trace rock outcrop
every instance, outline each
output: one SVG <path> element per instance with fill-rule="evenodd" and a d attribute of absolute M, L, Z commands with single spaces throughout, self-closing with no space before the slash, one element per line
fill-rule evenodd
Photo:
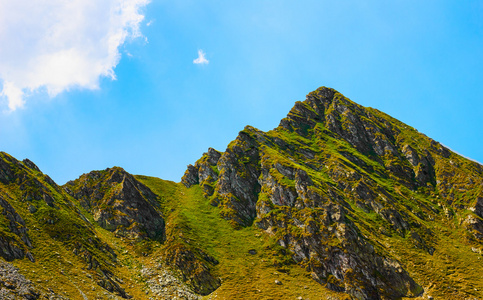
<path fill-rule="evenodd" d="M 130 174 L 118 167 L 114 167 L 103 171 L 94 171 L 83 175 L 79 178 L 66 184 L 65 189 L 70 195 L 79 200 L 81 205 L 92 214 L 96 222 L 105 229 L 112 231 L 121 236 L 133 238 L 142 238 L 147 237 L 153 239 L 164 239 L 164 222 L 156 195 L 148 188 L 137 180 Z"/>
<path fill-rule="evenodd" d="M 189 285 L 197 294 L 203 295 L 207 295 L 216 290 L 221 284 L 220 280 L 212 274 L 210 266 L 218 265 L 218 261 L 214 258 L 205 253 L 199 249 L 196 251 L 191 249 L 180 243 L 174 243 L 169 246 L 165 256 L 166 264 L 179 273 L 182 281 Z"/>
<path fill-rule="evenodd" d="M 218 179 L 219 172 L 216 166 L 222 154 L 213 148 L 209 148 L 207 153 L 204 153 L 201 159 L 196 162 L 194 166 L 193 165 L 189 165 L 186 171 L 181 180 L 184 185 L 188 187 L 195 184 L 200 184 L 206 196 L 212 196 L 214 191 L 213 187 L 213 183 Z"/>

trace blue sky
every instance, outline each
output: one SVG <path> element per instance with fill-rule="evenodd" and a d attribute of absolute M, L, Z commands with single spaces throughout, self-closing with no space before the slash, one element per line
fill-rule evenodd
<path fill-rule="evenodd" d="M 0 98 L 0 149 L 20 159 L 29 158 L 60 184 L 93 170 L 119 165 L 131 173 L 149 175 L 179 182 L 187 164 L 194 163 L 209 146 L 222 151 L 247 124 L 266 131 L 275 128 L 297 100 L 304 100 L 306 94 L 320 86 L 331 86 L 359 104 L 376 108 L 406 123 L 463 155 L 483 163 L 483 1 L 182 1 L 130 0 L 133 6 L 113 18 L 102 14 L 113 10 L 100 7 L 84 21 L 80 13 L 71 17 L 72 11 L 84 11 L 73 7 L 58 10 L 58 24 L 45 23 L 33 34 L 25 34 L 25 24 L 19 21 L 41 15 L 41 9 L 11 5 L 7 0 L 0 1 L 0 48 L 0 86 L 4 86 Z M 193 64 L 200 50 L 204 51 L 208 64 Z M 59 45 L 69 50 L 58 56 Z M 49 44 L 43 40 L 44 32 L 49 32 Z M 23 62 L 48 61 L 38 65 Z M 73 28 L 59 31 L 51 28 Z M 49 60 L 41 60 L 50 53 Z M 120 0 L 109 0 L 112 5 Z"/>

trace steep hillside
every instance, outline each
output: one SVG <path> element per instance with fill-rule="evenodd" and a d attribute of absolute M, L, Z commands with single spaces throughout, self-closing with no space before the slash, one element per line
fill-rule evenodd
<path fill-rule="evenodd" d="M 28 159 L 20 161 L 0 151 L 0 299 L 369 299 L 483 299 L 483 166 L 462 157 L 412 128 L 377 110 L 360 106 L 332 89 L 323 87 L 307 95 L 306 101 L 298 102 L 275 130 L 263 132 L 247 125 L 223 153 L 211 148 L 193 165 L 188 166 L 180 184 L 152 177 L 131 174 L 118 167 L 88 173 L 60 187 Z"/>
<path fill-rule="evenodd" d="M 293 260 L 311 272 L 314 279 L 331 289 L 345 292 L 359 299 L 397 298 L 432 293 L 445 296 L 449 292 L 458 298 L 481 296 L 482 282 L 478 278 L 481 268 L 483 181 L 483 167 L 456 154 L 412 128 L 376 110 L 358 105 L 331 88 L 321 88 L 309 94 L 304 102 L 298 102 L 275 130 L 264 133 L 248 125 L 223 153 L 211 149 L 193 166 L 189 166 L 182 180 L 187 187 L 199 184 L 207 198 L 220 209 L 221 215 L 235 227 L 257 226 L 276 239 L 279 245 L 291 252 Z M 453 266 L 450 261 L 459 262 Z"/>
<path fill-rule="evenodd" d="M 0 255 L 7 261 L 13 261 L 20 268 L 23 275 L 39 283 L 40 291 L 31 294 L 31 299 L 36 299 L 42 295 L 59 294 L 53 298 L 65 297 L 67 293 L 83 294 L 78 287 L 86 285 L 80 282 L 88 281 L 92 284 L 102 287 L 107 291 L 125 298 L 129 298 L 124 289 L 120 284 L 115 269 L 117 262 L 117 255 L 110 244 L 106 243 L 87 216 L 76 204 L 74 200 L 60 187 L 44 174 L 29 160 L 19 161 L 5 153 L 0 153 L 0 194 L 2 210 L 0 217 L 0 240 L 2 241 Z M 11 283 L 8 276 L 2 280 L 7 288 Z M 3 264 L 4 270 L 14 270 L 10 264 Z M 3 274 L 16 273 L 12 271 Z M 46 287 L 43 282 L 49 283 Z"/>

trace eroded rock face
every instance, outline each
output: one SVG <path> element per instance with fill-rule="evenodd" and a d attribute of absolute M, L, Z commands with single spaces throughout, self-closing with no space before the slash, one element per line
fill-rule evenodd
<path fill-rule="evenodd" d="M 258 149 L 259 145 L 255 137 L 258 133 L 257 131 L 253 132 L 251 128 L 247 128 L 246 131 L 242 131 L 237 138 L 223 154 L 218 162 L 217 166 L 220 171 L 219 179 L 216 183 L 215 188 L 216 195 L 211 202 L 220 206 L 222 216 L 227 219 L 242 225 L 250 225 L 256 215 L 256 208 L 257 196 L 260 190 L 258 179 L 261 171 L 259 163 L 259 153 Z"/>
<path fill-rule="evenodd" d="M 44 183 L 38 180 L 35 174 L 45 179 L 45 177 L 34 163 L 27 159 L 21 162 L 4 152 L 0 152 L 0 183 L 6 186 L 11 185 L 19 189 L 21 196 L 21 200 L 29 203 L 29 210 L 32 214 L 37 211 L 37 206 L 46 204 L 54 208 L 56 201 L 52 195 L 52 190 L 56 191 L 59 187 L 52 181 L 53 185 L 49 186 L 49 183 Z M 30 250 L 34 247 L 28 233 L 29 230 L 24 219 L 11 204 L 14 199 L 9 193 L 0 193 L 0 220 L 12 235 L 8 234 L 0 233 L 0 256 L 9 261 L 16 259 L 22 259 L 26 257 L 34 263 L 35 259 Z"/>
<path fill-rule="evenodd" d="M 250 225 L 256 216 L 256 209 L 257 195 L 260 189 L 258 178 L 260 173 L 258 141 L 253 137 L 261 133 L 252 127 L 247 127 L 245 131 L 240 132 L 236 140 L 232 142 L 230 147 L 223 153 L 210 148 L 207 154 L 206 152 L 201 159 L 197 161 L 194 167 L 189 166 L 181 181 L 188 187 L 197 181 L 205 192 L 205 197 L 213 196 L 211 204 L 220 207 L 222 216 L 234 224 L 243 225 Z"/>
<path fill-rule="evenodd" d="M 2 209 L 2 213 L 4 217 L 8 220 L 8 227 L 12 233 L 16 235 L 19 239 L 13 239 L 8 237 L 4 237 L 0 236 L 0 254 L 5 260 L 10 261 L 16 259 L 21 259 L 27 256 L 31 261 L 35 261 L 32 255 L 27 249 L 33 247 L 30 239 L 28 235 L 28 228 L 27 228 L 24 220 L 8 202 L 0 197 L 0 206 Z"/>
<path fill-rule="evenodd" d="M 15 159 L 9 155 L 3 152 L 1 152 L 0 167 L 0 182 L 5 183 L 3 184 L 8 184 L 16 180 L 16 169 L 22 167 L 22 164 Z"/>
<path fill-rule="evenodd" d="M 478 196 L 480 197 L 477 197 L 475 205 L 473 209 L 474 213 L 481 218 L 483 218 L 483 196 Z"/>
<path fill-rule="evenodd" d="M 40 170 L 32 161 L 25 159 L 21 162 L 4 152 L 0 152 L 0 182 L 7 185 L 10 184 L 16 184 L 22 192 L 21 196 L 23 201 L 32 202 L 30 210 L 36 211 L 38 205 L 37 201 L 44 201 L 49 206 L 55 208 L 59 207 L 55 205 L 57 201 L 53 195 L 58 192 L 58 196 L 62 197 L 62 189 L 47 175 L 43 174 Z M 62 202 L 70 200 L 64 198 Z"/>
<path fill-rule="evenodd" d="M 95 171 L 82 175 L 79 179 L 66 183 L 66 191 L 80 201 L 81 205 L 93 215 L 95 220 L 104 228 L 114 232 L 122 236 L 133 238 L 140 238 L 147 237 L 155 239 L 164 239 L 164 220 L 160 213 L 157 197 L 151 190 L 137 180 L 131 175 L 120 168 L 116 167 L 111 169 L 107 169 L 103 171 Z"/>

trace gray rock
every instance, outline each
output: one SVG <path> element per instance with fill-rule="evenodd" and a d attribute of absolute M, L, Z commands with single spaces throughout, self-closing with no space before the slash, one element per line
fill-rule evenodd
<path fill-rule="evenodd" d="M 112 231 L 121 236 L 132 238 L 142 238 L 147 237 L 155 239 L 164 239 L 164 220 L 159 211 L 160 209 L 156 195 L 147 187 L 121 168 L 116 167 L 102 171 L 93 171 L 80 177 L 77 180 L 67 183 L 68 190 L 72 196 L 80 201 L 81 205 L 93 215 L 96 222 L 105 229 Z M 110 207 L 109 211 L 104 207 Z"/>
<path fill-rule="evenodd" d="M 9 223 L 8 226 L 11 232 L 18 236 L 23 243 L 23 245 L 14 239 L 10 239 L 6 237 L 0 237 L 0 255 L 7 260 L 21 259 L 25 256 L 26 252 L 26 248 L 32 248 L 32 243 L 28 234 L 28 229 L 24 220 L 16 211 L 8 201 L 0 196 L 0 205 L 3 211 L 3 214 Z"/>
<path fill-rule="evenodd" d="M 156 299 L 170 299 L 173 297 L 177 297 L 177 299 L 196 300 L 201 299 L 201 297 L 194 293 L 185 283 L 180 280 L 171 272 L 166 268 L 162 265 L 158 265 L 158 267 L 154 268 L 146 268 L 146 267 L 141 270 L 141 274 L 146 281 L 148 288 L 149 286 L 150 291 Z"/>
<path fill-rule="evenodd" d="M 30 280 L 26 279 L 19 271 L 16 267 L 8 263 L 0 261 L 0 299 L 26 299 L 31 300 L 40 299 L 41 293 L 33 284 Z"/>

